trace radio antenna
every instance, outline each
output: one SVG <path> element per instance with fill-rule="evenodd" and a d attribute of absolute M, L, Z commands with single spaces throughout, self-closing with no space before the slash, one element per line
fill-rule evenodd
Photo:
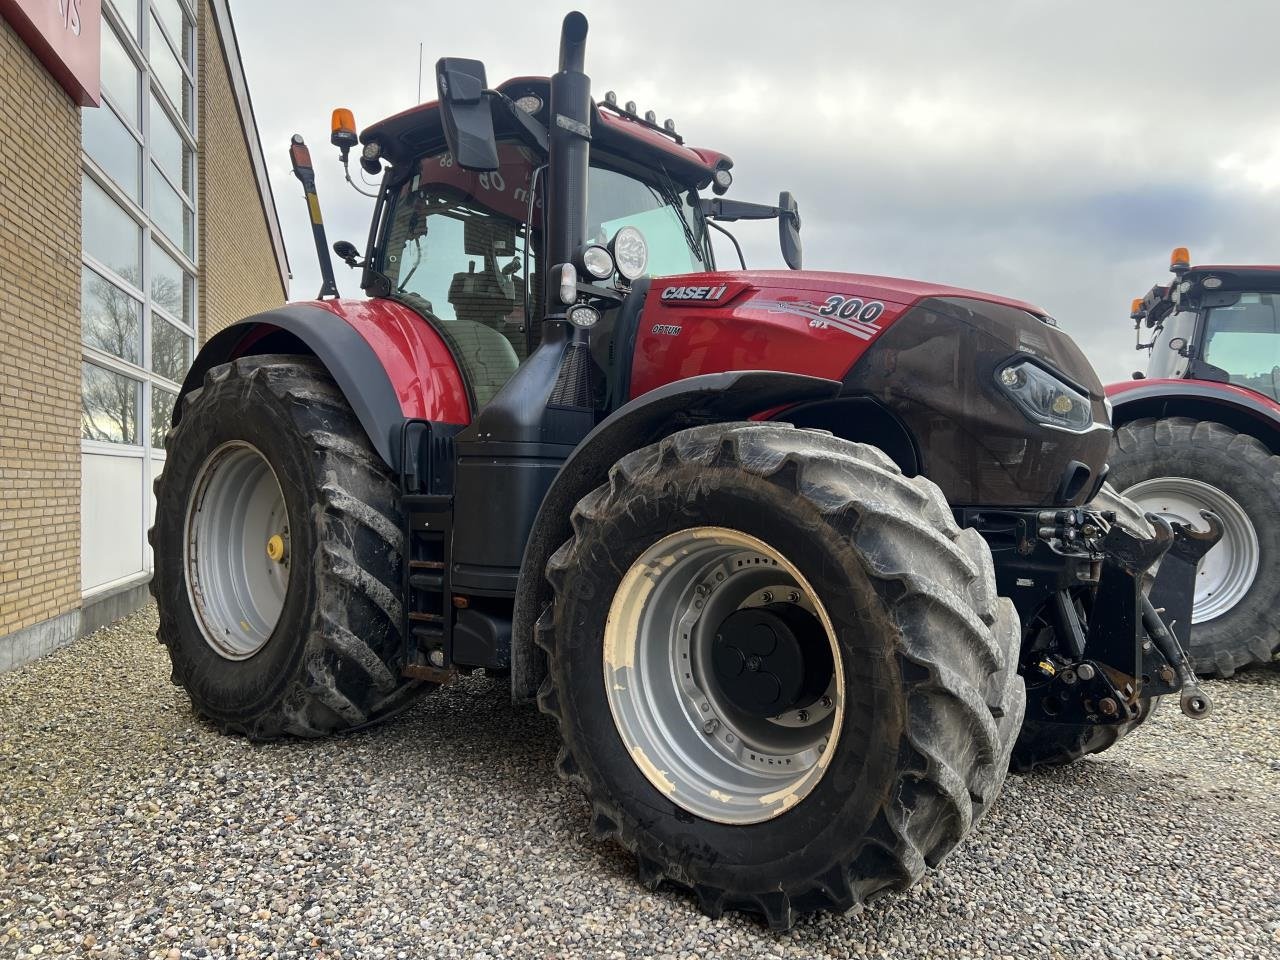
<path fill-rule="evenodd" d="M 423 54 L 423 43 L 420 41 L 419 48 L 419 65 L 418 76 L 417 103 L 421 103 L 422 70 Z"/>

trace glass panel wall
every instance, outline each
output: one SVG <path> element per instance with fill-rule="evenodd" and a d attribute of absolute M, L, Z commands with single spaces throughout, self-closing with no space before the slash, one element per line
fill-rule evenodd
<path fill-rule="evenodd" d="M 95 497 L 122 504 L 122 510 L 148 519 L 151 479 L 163 469 L 165 437 L 180 384 L 192 362 L 197 338 L 197 243 L 195 35 L 194 9 L 189 0 L 104 0 L 101 33 L 103 105 L 83 110 L 82 437 L 86 484 L 92 477 Z M 117 524 L 109 531 L 86 510 L 83 525 L 82 583 L 87 594 L 145 572 L 151 565 L 144 520 L 123 539 Z"/>

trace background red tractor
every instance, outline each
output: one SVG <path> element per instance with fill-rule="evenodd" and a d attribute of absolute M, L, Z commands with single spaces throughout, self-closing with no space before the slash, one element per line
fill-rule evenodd
<path fill-rule="evenodd" d="M 1221 521 L 1222 539 L 1197 564 L 1192 621 L 1171 624 L 1203 675 L 1229 676 L 1241 667 L 1270 661 L 1280 645 L 1280 444 L 1280 266 L 1191 265 L 1187 248 L 1176 248 L 1171 259 L 1172 282 L 1157 286 L 1132 304 L 1139 349 L 1151 352 L 1148 370 L 1107 388 L 1117 432 L 1110 458 L 1112 483 L 1140 505 L 1170 520 L 1202 525 L 1200 511 L 1213 511 Z"/>
<path fill-rule="evenodd" d="M 997 797 L 1009 767 L 1067 763 L 1108 746 L 1143 722 L 1160 694 L 1176 694 L 1191 717 L 1210 709 L 1185 656 L 1142 589 L 1153 564 L 1189 543 L 1185 530 L 1145 517 L 1104 483 L 1111 430 L 1101 383 L 1079 349 L 1039 307 L 997 296 L 907 280 L 800 270 L 799 211 L 788 193 L 772 206 L 728 200 L 732 162 L 610 95 L 595 103 L 583 68 L 587 21 L 573 13 L 564 20 L 558 73 L 489 86 L 480 62 L 443 58 L 435 69 L 440 98 L 356 132 L 348 114 L 338 111 L 333 141 L 381 180 L 364 257 L 347 242 L 334 249 L 361 273 L 366 300 L 336 300 L 306 147 L 295 137 L 293 162 L 307 192 L 326 282 L 321 299 L 254 316 L 212 337 L 195 361 L 175 410 L 153 533 L 161 639 L 196 710 L 225 730 L 254 737 L 316 736 L 380 721 L 457 673 L 480 669 L 508 677 L 515 700 L 536 700 L 564 736 L 557 769 L 588 796 L 594 829 L 634 851 L 643 880 L 686 887 L 709 914 L 745 909 L 783 928 L 807 910 L 848 910 L 882 889 L 907 887 L 951 852 Z M 719 220 L 777 219 L 787 271 L 719 270 L 708 237 Z"/>

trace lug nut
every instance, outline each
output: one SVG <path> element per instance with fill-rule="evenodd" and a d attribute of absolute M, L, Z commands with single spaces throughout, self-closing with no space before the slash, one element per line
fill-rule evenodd
<path fill-rule="evenodd" d="M 798 711 L 796 716 L 798 721 L 802 723 L 807 722 L 809 718 L 809 715 L 807 711 L 802 709 Z"/>
<path fill-rule="evenodd" d="M 774 598 L 772 593 L 768 591 L 764 591 L 761 598 L 763 602 L 767 604 L 772 602 Z"/>
<path fill-rule="evenodd" d="M 830 708 L 833 702 L 831 697 L 827 696 L 823 696 L 820 701 L 822 706 L 825 708 Z"/>
<path fill-rule="evenodd" d="M 791 591 L 788 595 L 788 601 L 794 604 L 799 603 L 801 596 L 799 592 L 795 591 Z"/>
<path fill-rule="evenodd" d="M 712 735 L 717 731 L 720 725 L 718 719 L 712 718 L 705 721 L 702 727 L 705 734 Z"/>

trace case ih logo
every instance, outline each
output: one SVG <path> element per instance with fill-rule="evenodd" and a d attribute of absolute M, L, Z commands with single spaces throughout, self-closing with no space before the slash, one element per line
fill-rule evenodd
<path fill-rule="evenodd" d="M 728 288 L 726 284 L 715 286 L 682 286 L 668 287 L 663 290 L 661 297 L 663 301 L 679 300 L 684 301 L 719 301 L 724 297 Z"/>

